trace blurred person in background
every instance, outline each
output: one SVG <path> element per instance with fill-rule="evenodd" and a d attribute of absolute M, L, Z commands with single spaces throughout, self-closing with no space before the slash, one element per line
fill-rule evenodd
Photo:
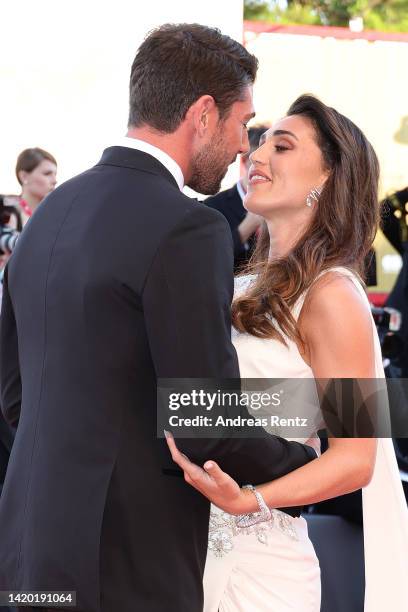
<path fill-rule="evenodd" d="M 407 214 L 408 206 L 408 185 L 387 196 L 382 204 L 382 231 L 390 243 L 402 258 L 402 265 L 395 283 L 386 301 L 386 306 L 397 309 L 401 313 L 402 323 L 399 333 L 402 341 L 402 350 L 398 358 L 394 360 L 392 376 L 398 376 L 402 379 L 401 392 L 403 402 L 408 406 L 408 387 L 407 383 L 408 373 L 408 218 Z M 408 438 L 395 438 L 394 443 L 398 462 L 403 478 L 403 484 L 406 498 L 408 501 Z"/>
<path fill-rule="evenodd" d="M 260 227 L 262 222 L 262 218 L 252 212 L 248 212 L 244 206 L 243 201 L 247 191 L 248 183 L 248 174 L 250 163 L 250 155 L 259 147 L 259 140 L 262 134 L 267 131 L 269 125 L 258 125 L 248 129 L 248 137 L 250 149 L 248 153 L 241 155 L 241 179 L 232 187 L 206 199 L 205 204 L 212 208 L 217 210 L 223 214 L 229 224 L 232 234 L 234 250 L 234 271 L 237 272 L 248 262 L 255 248 L 257 231 Z"/>
<path fill-rule="evenodd" d="M 15 169 L 15 173 L 22 190 L 20 195 L 14 195 L 2 196 L 2 204 L 8 209 L 13 211 L 13 214 L 6 214 L 1 216 L 6 218 L 6 227 L 12 230 L 16 230 L 20 232 L 28 220 L 37 209 L 42 200 L 56 187 L 57 162 L 52 154 L 38 147 L 24 149 L 18 156 Z M 1 250 L 0 257 L 0 270 L 4 270 L 3 269 L 8 260 L 10 253 Z M 0 222 L 4 225 L 4 219 Z"/>
<path fill-rule="evenodd" d="M 408 235 L 407 212 L 406 208 L 408 204 L 408 186 L 388 196 L 382 203 L 382 231 L 390 243 L 402 258 L 402 266 L 395 283 L 386 301 L 386 305 L 396 309 L 401 313 L 402 319 L 402 324 L 400 333 L 403 343 L 403 350 L 398 362 L 401 378 L 408 378 Z"/>
<path fill-rule="evenodd" d="M 7 198 L 7 204 L 15 206 L 21 216 L 23 226 L 36 210 L 41 202 L 49 193 L 55 189 L 57 182 L 57 163 L 53 155 L 43 149 L 36 147 L 23 150 L 18 156 L 15 171 L 17 179 L 22 189 L 20 196 L 11 196 Z"/>

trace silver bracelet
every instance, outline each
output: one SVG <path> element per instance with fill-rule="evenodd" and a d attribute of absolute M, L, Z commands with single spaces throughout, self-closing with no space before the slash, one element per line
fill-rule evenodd
<path fill-rule="evenodd" d="M 251 485 L 246 485 L 241 488 L 250 489 L 254 494 L 257 501 L 259 507 L 259 511 L 236 516 L 235 519 L 235 523 L 238 528 L 247 528 L 258 523 L 269 520 L 272 514 L 265 501 L 261 493 L 255 489 L 255 487 Z"/>

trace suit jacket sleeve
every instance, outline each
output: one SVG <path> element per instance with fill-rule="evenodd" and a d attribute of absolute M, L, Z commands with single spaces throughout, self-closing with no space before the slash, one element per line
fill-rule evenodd
<path fill-rule="evenodd" d="M 5 420 L 11 425 L 15 426 L 18 422 L 20 414 L 22 390 L 20 373 L 18 349 L 17 328 L 12 304 L 8 288 L 8 268 L 6 267 L 4 276 L 0 326 L 0 375 L 1 407 Z"/>
<path fill-rule="evenodd" d="M 144 313 L 152 356 L 158 378 L 199 378 L 226 379 L 240 379 L 236 353 L 230 338 L 231 331 L 230 308 L 233 295 L 233 258 L 230 230 L 221 215 L 198 204 L 196 209 L 188 213 L 161 244 L 150 269 L 143 293 Z M 178 439 L 179 448 L 193 460 L 199 463 L 211 458 L 216 461 L 240 482 L 251 482 L 257 484 L 278 477 L 316 457 L 314 451 L 298 443 L 271 436 L 261 428 L 256 439 L 237 437 L 218 439 Z"/>

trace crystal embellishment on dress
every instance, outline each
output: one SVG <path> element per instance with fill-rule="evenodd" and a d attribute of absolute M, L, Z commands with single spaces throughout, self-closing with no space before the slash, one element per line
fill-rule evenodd
<path fill-rule="evenodd" d="M 209 550 L 213 552 L 216 557 L 221 557 L 225 554 L 229 552 L 233 549 L 233 542 L 231 537 L 229 533 L 221 529 L 209 534 L 208 545 Z"/>
<path fill-rule="evenodd" d="M 231 551 L 234 547 L 234 538 L 241 535 L 246 536 L 254 534 L 259 542 L 264 545 L 268 545 L 268 532 L 276 529 L 284 534 L 294 540 L 299 541 L 299 538 L 290 516 L 276 509 L 271 509 L 271 516 L 268 520 L 246 527 L 237 527 L 236 522 L 236 517 L 222 511 L 216 508 L 212 508 L 210 516 L 209 529 L 208 548 L 216 557 L 221 558 Z"/>

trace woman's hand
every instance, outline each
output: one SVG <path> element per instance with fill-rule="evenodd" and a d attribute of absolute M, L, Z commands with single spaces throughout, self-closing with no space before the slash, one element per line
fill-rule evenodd
<path fill-rule="evenodd" d="M 238 484 L 213 461 L 207 461 L 204 465 L 204 469 L 193 463 L 183 454 L 177 448 L 173 435 L 165 431 L 167 443 L 171 453 L 174 462 L 183 470 L 185 481 L 192 486 L 219 508 L 233 515 L 245 514 L 251 512 L 255 512 L 259 510 L 255 497 L 251 491 L 246 489 L 241 489 Z"/>

